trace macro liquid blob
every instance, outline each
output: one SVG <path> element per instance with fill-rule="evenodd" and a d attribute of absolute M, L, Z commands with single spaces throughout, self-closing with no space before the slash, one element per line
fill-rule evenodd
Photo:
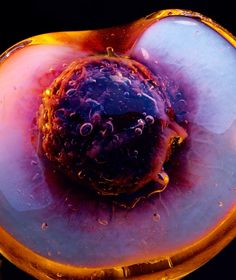
<path fill-rule="evenodd" d="M 235 76 L 236 62 L 235 37 L 212 21 L 199 14 L 180 10 L 165 10 L 153 14 L 128 25 L 103 30 L 54 33 L 35 36 L 17 44 L 2 54 L 0 68 L 0 154 L 0 252 L 19 267 L 39 279 L 177 279 L 189 273 L 209 260 L 235 237 L 236 174 L 234 167 L 236 163 L 236 117 Z"/>

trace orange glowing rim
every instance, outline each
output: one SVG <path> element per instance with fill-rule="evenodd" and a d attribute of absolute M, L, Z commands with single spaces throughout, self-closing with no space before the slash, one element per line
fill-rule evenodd
<path fill-rule="evenodd" d="M 206 236 L 197 242 L 177 252 L 173 252 L 172 256 L 165 256 L 161 259 L 153 259 L 146 263 L 133 264 L 127 263 L 123 266 L 115 267 L 108 267 L 90 268 L 73 266 L 56 262 L 41 256 L 25 247 L 20 243 L 0 226 L 0 253 L 10 261 L 23 270 L 39 279 L 45 279 L 47 274 L 47 279 L 67 279 L 62 276 L 66 275 L 74 279 L 84 279 L 89 276 L 92 279 L 109 279 L 118 278 L 141 279 L 154 279 L 152 277 L 156 277 L 162 279 L 178 279 L 190 273 L 205 263 L 219 252 L 235 238 L 236 234 L 236 205 L 226 215 L 224 220 L 217 225 L 218 226 Z M 188 16 L 198 19 L 216 31 L 221 35 L 236 48 L 236 38 L 228 31 L 212 20 L 198 13 L 186 10 L 173 9 L 162 10 L 145 17 L 150 20 L 150 24 L 165 17 L 176 16 Z M 39 35 L 28 39 L 29 45 L 34 44 L 62 44 L 66 35 L 66 41 L 70 45 L 72 40 L 76 35 L 74 31 L 69 32 L 57 33 L 50 33 L 43 36 Z M 7 59 L 9 52 L 27 40 L 24 40 L 9 49 L 1 55 L 0 64 Z M 142 18 L 133 23 L 124 27 L 127 30 L 136 28 L 141 25 Z M 130 48 L 130 44 L 134 44 L 138 33 L 145 31 L 143 26 L 133 36 L 125 48 Z M 83 31 L 84 36 L 91 36 L 90 31 Z M 150 26 L 146 24 L 145 28 Z M 75 40 L 75 44 L 79 43 Z M 101 32 L 98 29 L 97 33 Z M 146 274 L 142 275 L 143 271 Z"/>
<path fill-rule="evenodd" d="M 218 253 L 234 239 L 236 234 L 236 206 L 229 214 L 228 212 L 226 219 L 222 222 L 210 233 L 204 238 L 192 245 L 178 252 L 174 252 L 172 256 L 165 256 L 161 259 L 153 259 L 148 262 L 137 264 L 128 264 L 118 267 L 105 267 L 93 268 L 77 267 L 58 263 L 37 254 L 22 245 L 1 227 L 0 230 L 1 239 L 0 240 L 1 254 L 18 267 L 23 270 L 39 279 L 45 279 L 46 274 L 48 279 L 54 279 L 61 278 L 66 275 L 74 279 L 82 279 L 85 277 L 99 277 L 93 279 L 114 279 L 118 278 L 141 279 L 154 279 L 148 277 L 157 277 L 157 279 L 179 279 L 179 277 L 183 277 L 201 266 Z M 145 275 L 141 274 L 145 271 Z"/>

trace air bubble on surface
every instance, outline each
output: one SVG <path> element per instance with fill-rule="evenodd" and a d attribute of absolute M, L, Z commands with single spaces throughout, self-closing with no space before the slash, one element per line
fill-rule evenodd
<path fill-rule="evenodd" d="M 91 133 L 93 129 L 93 125 L 90 123 L 83 123 L 85 124 L 81 125 L 80 130 L 80 135 L 83 136 L 87 136 Z"/>
<path fill-rule="evenodd" d="M 99 220 L 97 220 L 100 225 L 107 226 L 108 225 L 108 221 L 104 219 L 100 218 L 97 219 Z"/>
<path fill-rule="evenodd" d="M 48 224 L 45 222 L 44 221 L 41 225 L 41 229 L 44 230 L 46 230 L 48 228 Z"/>
<path fill-rule="evenodd" d="M 147 123 L 148 124 L 153 124 L 154 122 L 155 121 L 153 116 L 149 115 L 148 114 L 145 118 L 145 120 Z"/>

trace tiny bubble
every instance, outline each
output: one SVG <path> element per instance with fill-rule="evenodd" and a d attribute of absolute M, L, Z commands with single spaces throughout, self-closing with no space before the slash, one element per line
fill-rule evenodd
<path fill-rule="evenodd" d="M 72 96 L 76 93 L 76 89 L 69 89 L 66 93 L 67 96 Z"/>
<path fill-rule="evenodd" d="M 71 112 L 73 113 L 70 113 L 69 117 L 70 115 L 70 118 L 72 118 L 76 116 L 76 112 Z"/>
<path fill-rule="evenodd" d="M 153 216 L 153 221 L 158 222 L 160 219 L 160 215 L 158 213 L 154 213 Z"/>
<path fill-rule="evenodd" d="M 98 223 L 104 226 L 108 225 L 108 221 L 104 219 L 98 218 Z"/>
<path fill-rule="evenodd" d="M 221 201 L 218 202 L 219 207 L 223 207 L 224 205 L 225 204 Z"/>
<path fill-rule="evenodd" d="M 145 121 L 149 124 L 153 124 L 154 123 L 154 119 L 153 116 L 149 115 L 148 114 L 145 118 Z"/>
<path fill-rule="evenodd" d="M 64 117 L 65 113 L 65 109 L 61 108 L 57 110 L 56 109 L 55 113 L 54 113 L 56 117 L 60 118 Z"/>
<path fill-rule="evenodd" d="M 44 221 L 41 225 L 41 229 L 44 230 L 46 230 L 48 228 L 48 224 L 45 222 Z"/>
<path fill-rule="evenodd" d="M 182 93 L 181 92 L 177 92 L 176 94 L 176 98 L 179 99 L 183 98 L 182 97 Z"/>
<path fill-rule="evenodd" d="M 115 143 L 119 142 L 120 139 L 118 135 L 116 134 L 113 135 L 113 140 Z"/>
<path fill-rule="evenodd" d="M 76 85 L 76 81 L 74 80 L 70 80 L 72 81 L 69 81 L 68 85 L 69 83 L 69 86 L 74 87 Z"/>
<path fill-rule="evenodd" d="M 91 133 L 93 129 L 93 125 L 90 123 L 84 123 L 80 128 L 80 132 L 81 136 L 87 136 Z"/>
<path fill-rule="evenodd" d="M 78 175 L 78 177 L 82 179 L 83 177 L 82 170 L 80 170 L 77 175 Z"/>
<path fill-rule="evenodd" d="M 143 132 L 141 128 L 135 128 L 135 134 L 138 135 L 142 135 L 142 131 Z"/>
<path fill-rule="evenodd" d="M 187 108 L 187 104 L 185 100 L 184 99 L 180 99 L 176 104 L 176 105 L 178 112 L 186 112 Z"/>

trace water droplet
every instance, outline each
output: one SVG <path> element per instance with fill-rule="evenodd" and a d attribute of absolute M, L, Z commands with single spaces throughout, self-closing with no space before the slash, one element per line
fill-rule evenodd
<path fill-rule="evenodd" d="M 41 225 L 41 229 L 44 230 L 46 230 L 48 228 L 48 224 L 45 222 L 44 221 Z"/>
<path fill-rule="evenodd" d="M 130 94 L 127 90 L 126 92 L 125 90 L 124 95 L 127 99 L 128 98 Z"/>
<path fill-rule="evenodd" d="M 135 128 L 135 134 L 138 135 L 142 135 L 142 131 L 143 132 L 141 128 L 137 127 L 139 128 Z"/>
<path fill-rule="evenodd" d="M 104 219 L 98 218 L 98 220 L 97 220 L 99 224 L 103 225 L 104 226 L 108 225 L 108 221 Z"/>
<path fill-rule="evenodd" d="M 87 136 L 91 133 L 93 129 L 93 125 L 90 123 L 84 123 L 80 128 L 80 132 L 81 136 Z"/>
<path fill-rule="evenodd" d="M 167 186 L 169 182 L 169 177 L 167 173 L 163 171 L 157 174 L 153 180 L 157 183 L 156 188 L 156 189 L 151 192 L 148 196 L 149 197 L 153 195 L 154 194 L 162 192 Z"/>
<path fill-rule="evenodd" d="M 64 275 L 58 272 L 56 275 L 58 278 L 62 278 L 63 276 Z"/>
<path fill-rule="evenodd" d="M 145 117 L 145 121 L 149 124 L 153 124 L 154 122 L 154 117 L 150 115 L 148 115 Z"/>
<path fill-rule="evenodd" d="M 106 48 L 107 54 L 109 57 L 114 57 L 115 56 L 114 49 L 110 46 Z"/>
<path fill-rule="evenodd" d="M 225 204 L 221 201 L 219 201 L 218 204 L 219 207 L 223 207 L 224 205 Z"/>
<path fill-rule="evenodd" d="M 154 213 L 153 216 L 153 221 L 157 222 L 160 221 L 160 215 L 158 213 Z"/>
<path fill-rule="evenodd" d="M 169 177 L 167 173 L 163 171 L 161 173 L 160 171 L 157 175 L 157 181 L 162 185 L 166 186 L 169 182 Z"/>

